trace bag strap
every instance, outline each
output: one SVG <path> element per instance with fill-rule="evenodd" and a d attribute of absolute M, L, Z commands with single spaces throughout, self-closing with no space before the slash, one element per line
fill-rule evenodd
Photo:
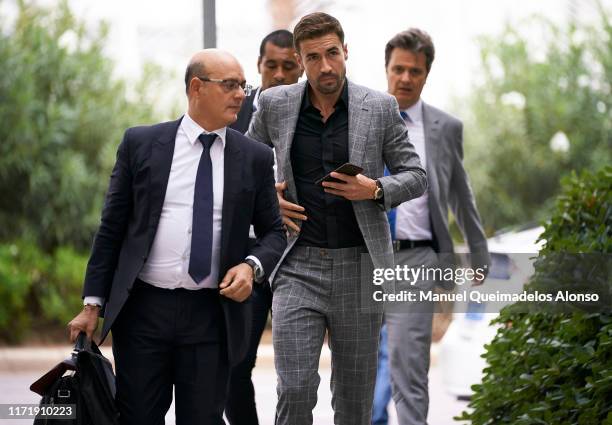
<path fill-rule="evenodd" d="M 85 332 L 80 332 L 76 338 L 75 345 L 72 352 L 72 357 L 75 361 L 79 352 L 86 351 L 91 351 L 92 342 L 87 336 Z"/>

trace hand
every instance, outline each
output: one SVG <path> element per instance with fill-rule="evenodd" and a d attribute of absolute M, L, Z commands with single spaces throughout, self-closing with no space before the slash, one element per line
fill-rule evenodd
<path fill-rule="evenodd" d="M 246 263 L 242 263 L 229 269 L 218 287 L 221 289 L 220 294 L 237 302 L 243 302 L 251 295 L 254 275 L 252 267 Z"/>
<path fill-rule="evenodd" d="M 376 188 L 376 181 L 361 174 L 354 176 L 350 176 L 342 173 L 332 172 L 330 176 L 343 182 L 323 182 L 324 192 L 343 197 L 348 200 L 355 201 L 373 199 Z"/>
<path fill-rule="evenodd" d="M 293 218 L 305 221 L 307 220 L 307 216 L 299 213 L 305 211 L 305 209 L 299 205 L 286 201 L 284 197 L 284 192 L 287 188 L 287 182 L 275 183 L 275 185 L 283 223 L 287 228 L 299 233 L 301 228 L 291 219 Z"/>
<path fill-rule="evenodd" d="M 84 306 L 83 310 L 73 319 L 68 323 L 68 327 L 70 334 L 70 341 L 75 342 L 77 337 L 80 332 L 86 332 L 87 338 L 91 340 L 96 329 L 97 330 L 100 307 L 88 305 L 89 306 Z"/>

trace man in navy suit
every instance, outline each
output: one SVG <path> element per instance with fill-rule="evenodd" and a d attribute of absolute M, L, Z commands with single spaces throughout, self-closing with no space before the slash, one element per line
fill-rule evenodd
<path fill-rule="evenodd" d="M 91 337 L 96 328 L 98 315 L 104 316 L 101 341 L 112 328 L 117 378 L 117 403 L 123 424 L 163 424 L 175 390 L 177 424 L 222 424 L 229 368 L 242 360 L 247 349 L 251 318 L 250 296 L 254 282 L 263 282 L 276 265 L 286 245 L 274 186 L 273 157 L 271 149 L 248 139 L 226 126 L 233 122 L 248 91 L 241 66 L 231 54 L 210 48 L 193 55 L 185 75 L 188 111 L 180 120 L 149 126 L 128 129 L 119 147 L 102 213 L 101 224 L 95 238 L 84 282 L 84 308 L 69 324 L 72 340 L 82 330 Z M 248 240 L 251 223 L 258 241 L 251 247 Z"/>

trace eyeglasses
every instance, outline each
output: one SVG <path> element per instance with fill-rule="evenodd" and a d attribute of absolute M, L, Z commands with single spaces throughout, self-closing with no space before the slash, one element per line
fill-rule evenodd
<path fill-rule="evenodd" d="M 211 82 L 220 84 L 226 92 L 230 92 L 240 88 L 243 90 L 246 96 L 250 95 L 253 89 L 251 85 L 246 83 L 246 81 L 241 82 L 237 80 L 233 79 L 217 79 L 197 76 L 197 78 L 204 82 Z"/>

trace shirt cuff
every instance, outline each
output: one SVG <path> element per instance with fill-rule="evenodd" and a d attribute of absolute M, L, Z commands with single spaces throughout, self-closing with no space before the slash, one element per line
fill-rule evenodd
<path fill-rule="evenodd" d="M 103 297 L 91 296 L 85 296 L 83 302 L 84 305 L 89 304 L 96 304 L 100 306 L 100 307 L 104 306 L 105 299 Z"/>
<path fill-rule="evenodd" d="M 249 259 L 255 262 L 257 266 L 255 269 L 254 274 L 254 281 L 258 283 L 259 283 L 263 280 L 264 274 L 264 270 L 261 263 L 258 258 L 252 255 L 250 255 L 245 258 Z"/>

